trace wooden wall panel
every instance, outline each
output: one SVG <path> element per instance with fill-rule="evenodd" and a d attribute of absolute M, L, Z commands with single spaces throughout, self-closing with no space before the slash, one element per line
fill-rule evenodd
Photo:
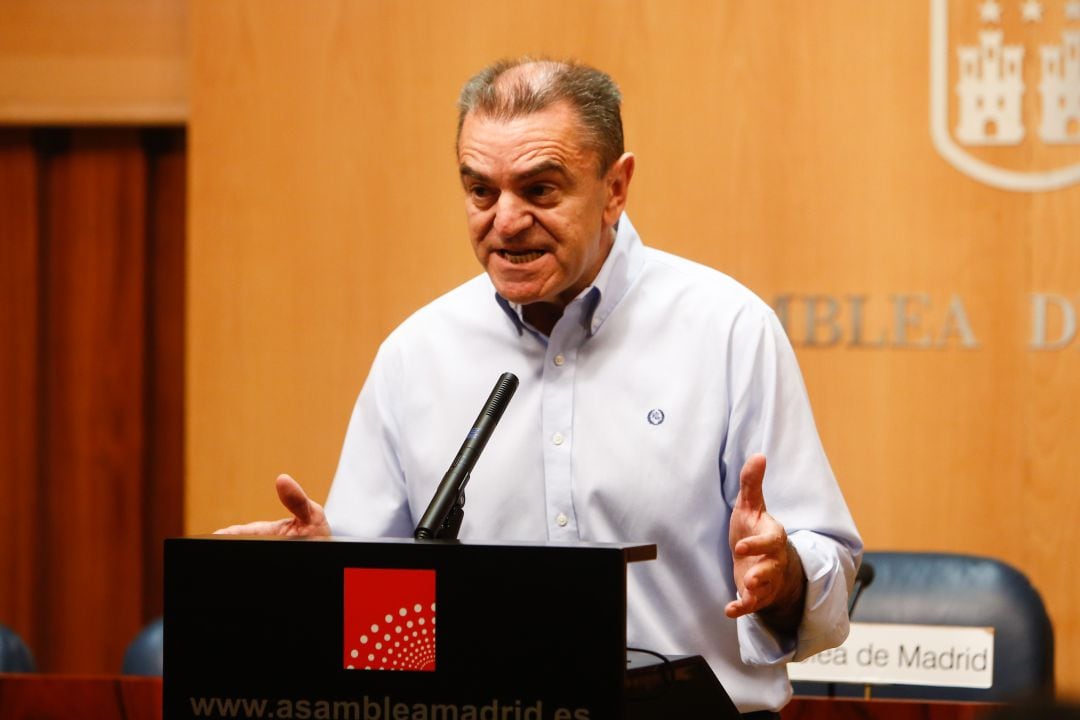
<path fill-rule="evenodd" d="M 38 599 L 43 615 L 50 619 L 50 636 L 66 639 L 62 645 L 51 642 L 37 651 L 44 665 L 67 672 L 119 665 L 118 648 L 139 628 L 141 613 L 142 559 L 141 536 L 144 354 L 144 293 L 146 160 L 130 132 L 74 134 L 71 145 L 54 155 L 48 171 L 47 189 L 54 202 L 46 213 L 44 287 L 46 302 L 42 361 L 48 375 L 44 393 L 41 432 L 48 440 L 41 466 L 49 488 L 42 498 L 41 537 L 48 562 L 42 570 Z M 63 611 L 75 601 L 83 608 L 80 614 Z"/>
<path fill-rule="evenodd" d="M 161 613 L 162 538 L 180 533 L 182 499 L 184 156 L 183 132 L 128 129 L 31 130 L 0 128 L 0 274 L 0 331 L 7 341 L 0 359 L 0 461 L 6 469 L 0 478 L 0 565 L 5 591 L 0 597 L 0 621 L 19 632 L 34 652 L 41 670 L 74 673 L 116 673 L 128 642 L 148 619 Z"/>
<path fill-rule="evenodd" d="M 0 285 L 4 290 L 4 302 L 0 303 L 0 337 L 4 338 L 4 351 L 0 353 L 0 415 L 4 420 L 0 440 L 0 467 L 5 467 L 4 501 L 0 503 L 0 586 L 7 588 L 24 588 L 29 591 L 4 593 L 0 601 L 0 622 L 26 634 L 34 627 L 37 615 L 32 590 L 35 586 L 38 502 L 37 482 L 39 470 L 37 407 L 40 376 L 38 365 L 38 299 L 39 295 L 38 168 L 28 130 L 0 129 L 0 245 Z"/>
<path fill-rule="evenodd" d="M 183 123 L 187 116 L 187 1 L 178 0 L 8 0 L 0 4 L 0 123 L 33 124 L 111 123 L 119 124 Z"/>
<path fill-rule="evenodd" d="M 290 2 L 196 1 L 192 6 L 192 145 L 186 528 L 199 533 L 238 520 L 278 514 L 271 481 L 278 472 L 292 471 L 320 498 L 329 486 L 351 405 L 380 339 L 413 309 L 479 270 L 468 249 L 452 148 L 455 92 L 472 72 L 495 57 L 531 52 L 575 56 L 609 70 L 624 89 L 628 145 L 639 157 L 628 209 L 647 242 L 725 270 L 747 284 L 781 311 L 798 352 L 826 447 L 868 544 L 877 549 L 935 549 L 995 555 L 1023 569 L 1044 594 L 1057 630 L 1060 686 L 1080 696 L 1080 581 L 1061 560 L 1080 539 L 1075 523 L 1080 452 L 1070 436 L 1080 420 L 1080 344 L 1033 350 L 1032 294 L 1052 293 L 1080 306 L 1080 185 L 1042 194 L 1001 191 L 965 176 L 935 151 L 930 134 L 930 3 L 653 0 L 529 3 L 514 0 L 487 7 L 344 0 L 299 8 Z M 1046 3 L 1048 17 L 1061 23 L 1062 4 Z"/>
<path fill-rule="evenodd" d="M 170 131 L 151 131 L 144 136 L 148 168 L 146 192 L 149 214 L 146 230 L 146 310 L 145 341 L 146 367 L 143 462 L 144 466 L 142 509 L 143 568 L 142 617 L 152 618 L 163 614 L 163 539 L 183 535 L 184 411 L 186 200 L 187 157 L 185 133 Z"/>

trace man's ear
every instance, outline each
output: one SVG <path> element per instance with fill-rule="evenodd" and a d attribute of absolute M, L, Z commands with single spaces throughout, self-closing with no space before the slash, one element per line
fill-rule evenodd
<path fill-rule="evenodd" d="M 636 159 L 632 153 L 626 152 L 611 167 L 606 176 L 608 195 L 607 203 L 604 210 L 604 224 L 610 226 L 615 225 L 627 205 L 629 186 L 634 173 Z"/>

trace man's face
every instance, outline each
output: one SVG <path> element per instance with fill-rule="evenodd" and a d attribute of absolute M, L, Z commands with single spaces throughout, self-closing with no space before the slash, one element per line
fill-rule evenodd
<path fill-rule="evenodd" d="M 458 146 L 459 165 L 465 193 L 469 230 L 474 251 L 500 294 L 508 300 L 525 305 L 542 302 L 564 307 L 594 280 L 609 251 L 614 238 L 613 227 L 626 203 L 626 192 L 633 169 L 633 155 L 624 155 L 602 178 L 598 177 L 598 154 L 583 143 L 577 112 L 568 103 L 560 102 L 536 113 L 508 120 L 499 120 L 470 113 L 464 120 Z"/>

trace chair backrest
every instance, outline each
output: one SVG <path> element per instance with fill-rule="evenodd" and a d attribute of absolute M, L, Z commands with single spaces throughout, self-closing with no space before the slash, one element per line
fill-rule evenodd
<path fill-rule="evenodd" d="M 128 645 L 123 659 L 122 674 L 127 675 L 134 675 L 161 676 L 163 672 L 163 618 L 157 618 L 145 626 Z"/>
<path fill-rule="evenodd" d="M 36 671 L 36 665 L 31 652 L 19 635 L 6 626 L 0 625 L 0 672 L 15 673 L 26 673 Z"/>
<path fill-rule="evenodd" d="M 1040 595 L 1023 574 L 1001 560 L 960 554 L 905 552 L 866 552 L 863 561 L 873 566 L 874 578 L 861 594 L 852 612 L 852 622 L 994 627 L 994 654 L 993 685 L 990 689 L 949 688 L 903 685 L 874 685 L 872 696 L 883 698 L 1004 702 L 1030 697 L 1052 695 L 1054 686 L 1054 644 L 1052 627 Z M 863 696 L 864 686 L 836 684 L 835 694 L 839 696 Z M 795 687 L 798 694 L 821 694 L 822 684 L 800 684 Z"/>

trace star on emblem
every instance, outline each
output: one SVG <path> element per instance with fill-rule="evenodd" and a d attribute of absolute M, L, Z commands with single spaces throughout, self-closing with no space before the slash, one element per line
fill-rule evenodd
<path fill-rule="evenodd" d="M 1080 0 L 1071 0 L 1065 4 L 1065 15 L 1067 20 L 1074 21 L 1080 21 Z"/>
<path fill-rule="evenodd" d="M 985 0 L 980 4 L 979 11 L 981 21 L 985 23 L 1000 23 L 1001 19 L 1002 9 L 996 0 Z"/>
<path fill-rule="evenodd" d="M 1043 6 L 1039 0 L 1024 0 L 1021 6 L 1021 11 L 1022 19 L 1025 23 L 1034 22 L 1041 22 L 1043 15 Z"/>

